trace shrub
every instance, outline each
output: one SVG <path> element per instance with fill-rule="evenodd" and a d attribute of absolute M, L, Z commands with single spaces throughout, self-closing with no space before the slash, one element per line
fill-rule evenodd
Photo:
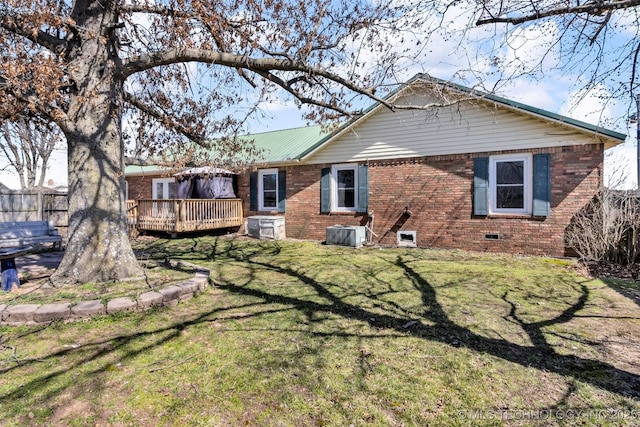
<path fill-rule="evenodd" d="M 603 188 L 591 201 L 588 205 L 582 208 L 574 217 L 571 224 L 567 229 L 565 237 L 567 246 L 572 248 L 584 261 L 611 262 L 622 264 L 630 264 L 636 262 L 640 249 L 638 239 L 640 231 L 640 193 L 633 191 L 622 191 Z"/>

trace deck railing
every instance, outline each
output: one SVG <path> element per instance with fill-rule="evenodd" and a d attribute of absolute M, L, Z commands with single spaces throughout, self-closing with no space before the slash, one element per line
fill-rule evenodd
<path fill-rule="evenodd" d="M 137 201 L 133 200 L 126 200 L 127 218 L 127 223 L 129 227 L 133 227 L 136 225 L 137 219 L 137 205 L 138 207 Z"/>
<path fill-rule="evenodd" d="M 186 232 L 240 226 L 243 220 L 242 203 L 241 199 L 152 199 L 137 200 L 137 218 L 136 225 L 139 230 L 165 231 L 173 233 L 178 232 Z"/>

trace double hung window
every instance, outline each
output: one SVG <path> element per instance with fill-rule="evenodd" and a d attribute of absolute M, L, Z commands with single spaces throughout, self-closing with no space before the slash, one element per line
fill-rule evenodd
<path fill-rule="evenodd" d="M 348 165 L 334 165 L 332 168 L 332 199 L 334 211 L 355 211 L 357 206 L 357 199 L 358 195 L 357 190 L 358 187 L 357 164 L 352 164 Z"/>
<path fill-rule="evenodd" d="M 532 173 L 531 162 L 531 155 L 525 154 L 520 155 L 495 156 L 490 158 L 490 173 L 489 177 L 490 189 L 491 212 L 496 213 L 519 214 L 531 214 L 531 208 Z"/>
<path fill-rule="evenodd" d="M 259 210 L 265 211 L 277 209 L 278 197 L 278 169 L 265 169 L 258 172 L 258 196 Z"/>
<path fill-rule="evenodd" d="M 498 155 L 489 157 L 474 158 L 474 174 L 473 213 L 478 216 L 495 215 L 530 215 L 542 217 L 548 217 L 551 212 L 551 155 L 546 153 L 540 154 L 519 153 L 519 154 Z"/>

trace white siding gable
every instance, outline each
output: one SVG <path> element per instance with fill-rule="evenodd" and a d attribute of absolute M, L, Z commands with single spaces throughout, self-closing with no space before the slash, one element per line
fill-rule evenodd
<path fill-rule="evenodd" d="M 488 101 L 472 100 L 446 107 L 439 107 L 428 110 L 399 110 L 395 112 L 379 107 L 335 136 L 319 150 L 309 156 L 304 162 L 315 164 L 388 159 L 440 155 L 527 149 L 603 142 L 596 135 L 558 124 L 554 121 L 515 111 Z M 412 95 L 405 98 L 409 104 L 425 104 L 425 98 Z"/>

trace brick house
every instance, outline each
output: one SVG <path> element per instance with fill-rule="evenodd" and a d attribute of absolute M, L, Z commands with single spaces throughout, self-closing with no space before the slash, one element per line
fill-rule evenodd
<path fill-rule="evenodd" d="M 280 215 L 285 217 L 287 238 L 325 240 L 327 227 L 338 225 L 367 225 L 371 243 L 394 246 L 398 241 L 398 232 L 410 232 L 417 246 L 557 256 L 570 254 L 564 243 L 564 233 L 574 214 L 589 201 L 602 185 L 604 150 L 624 141 L 625 135 L 495 96 L 476 93 L 470 89 L 420 75 L 391 97 L 396 105 L 419 106 L 434 104 L 433 108 L 390 110 L 380 104 L 372 107 L 360 117 L 330 135 L 323 135 L 319 126 L 253 135 L 256 145 L 268 149 L 265 161 L 239 172 L 237 179 L 238 196 L 242 199 L 244 216 L 261 215 Z M 138 177 L 127 174 L 130 195 Z M 141 195 L 144 190 L 135 190 L 134 194 Z"/>

